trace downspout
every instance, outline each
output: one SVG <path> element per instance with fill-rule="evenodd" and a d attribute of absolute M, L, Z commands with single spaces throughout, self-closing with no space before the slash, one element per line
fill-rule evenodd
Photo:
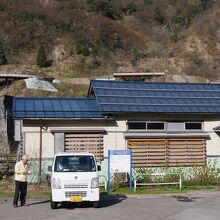
<path fill-rule="evenodd" d="M 42 175 L 41 169 L 42 165 L 41 167 L 42 163 L 42 120 L 40 120 L 40 142 L 39 157 L 39 167 L 38 180 L 38 184 L 42 183 L 41 182 L 41 173 Z"/>

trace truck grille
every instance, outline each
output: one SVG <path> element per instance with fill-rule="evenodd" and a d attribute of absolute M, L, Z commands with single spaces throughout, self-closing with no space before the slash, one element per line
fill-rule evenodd
<path fill-rule="evenodd" d="M 72 189 L 77 188 L 88 188 L 88 184 L 64 184 L 64 188 L 66 189 L 67 188 L 74 188 Z"/>
<path fill-rule="evenodd" d="M 65 193 L 65 197 L 75 196 L 79 196 L 86 197 L 87 196 L 87 192 L 85 191 L 66 191 Z"/>

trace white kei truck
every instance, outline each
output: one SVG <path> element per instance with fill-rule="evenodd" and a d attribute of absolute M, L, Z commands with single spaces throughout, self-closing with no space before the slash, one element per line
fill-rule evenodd
<path fill-rule="evenodd" d="M 53 165 L 48 167 L 48 171 L 51 171 L 51 188 L 52 192 L 51 201 L 51 208 L 56 210 L 58 203 L 67 202 L 78 203 L 86 201 L 92 202 L 94 207 L 97 209 L 100 197 L 99 186 L 98 171 L 101 171 L 101 166 L 96 163 L 95 157 L 93 154 L 84 152 L 80 153 L 72 153 L 62 152 L 64 153 L 59 153 L 54 156 Z"/>

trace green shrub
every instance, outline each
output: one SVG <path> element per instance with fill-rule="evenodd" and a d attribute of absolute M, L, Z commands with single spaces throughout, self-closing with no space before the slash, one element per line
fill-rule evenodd
<path fill-rule="evenodd" d="M 164 25 L 166 20 L 165 17 L 160 9 L 157 7 L 155 10 L 155 12 L 154 17 L 157 22 L 163 25 L 163 23 Z"/>
<path fill-rule="evenodd" d="M 102 0 L 100 1 L 94 1 L 91 3 L 95 9 L 95 11 L 99 12 L 100 13 L 104 16 L 109 18 L 113 20 L 119 19 L 121 17 L 119 11 L 115 5 L 114 5 L 112 1 L 108 0 Z"/>
<path fill-rule="evenodd" d="M 0 65 L 8 64 L 7 63 L 7 61 L 3 47 L 0 45 Z"/>
<path fill-rule="evenodd" d="M 200 4 L 203 10 L 205 10 L 210 6 L 213 1 L 214 0 L 200 0 Z"/>
<path fill-rule="evenodd" d="M 98 55 L 98 48 L 97 47 L 93 47 L 91 52 L 94 58 L 95 57 Z"/>
<path fill-rule="evenodd" d="M 175 6 L 176 6 L 176 5 L 178 1 L 179 0 L 168 0 L 168 4 Z"/>
<path fill-rule="evenodd" d="M 147 5 L 149 5 L 153 4 L 154 0 L 144 0 L 144 3 Z"/>
<path fill-rule="evenodd" d="M 37 66 L 39 66 L 41 68 L 46 67 L 46 60 L 47 62 L 46 54 L 44 48 L 44 47 L 45 46 L 41 45 L 38 51 L 37 58 L 36 57 L 36 62 Z"/>
<path fill-rule="evenodd" d="M 196 64 L 197 66 L 201 66 L 205 63 L 203 58 L 196 58 L 193 60 L 194 64 Z"/>
<path fill-rule="evenodd" d="M 78 55 L 82 54 L 82 46 L 79 44 L 77 44 L 76 47 L 76 52 Z"/>
<path fill-rule="evenodd" d="M 76 52 L 78 55 L 89 56 L 90 54 L 89 46 L 87 45 L 77 44 L 76 48 Z"/>
<path fill-rule="evenodd" d="M 196 16 L 202 11 L 203 11 L 207 9 L 212 5 L 214 1 L 212 0 L 200 0 L 198 3 L 198 4 L 193 5 L 190 11 L 188 16 L 191 18 L 192 18 Z"/>
<path fill-rule="evenodd" d="M 172 43 L 176 43 L 179 39 L 179 33 L 174 33 L 171 37 L 171 41 Z"/>
<path fill-rule="evenodd" d="M 5 11 L 6 5 L 2 2 L 0 2 L 0 11 Z"/>
<path fill-rule="evenodd" d="M 146 174 L 159 173 L 164 173 L 168 172 L 175 173 L 180 173 L 182 178 L 183 184 L 183 186 L 200 186 L 211 185 L 215 185 L 219 184 L 220 180 L 220 170 L 216 165 L 216 160 L 214 163 L 206 162 L 208 163 L 204 166 L 184 167 L 168 167 L 148 168 L 136 169 L 134 173 Z M 137 181 L 139 182 L 143 182 L 147 183 L 156 182 L 160 183 L 165 182 L 177 182 L 179 177 L 177 175 L 157 176 L 148 176 L 138 177 Z"/>
<path fill-rule="evenodd" d="M 137 11 L 138 8 L 136 4 L 132 1 L 132 2 L 129 3 L 121 10 L 127 14 L 131 14 Z"/>
<path fill-rule="evenodd" d="M 212 164 L 209 161 L 206 166 L 194 167 L 192 168 L 191 173 L 191 177 L 189 180 L 185 180 L 185 184 L 190 185 L 215 185 L 219 183 L 220 179 L 220 169 L 216 167 L 216 162 Z"/>

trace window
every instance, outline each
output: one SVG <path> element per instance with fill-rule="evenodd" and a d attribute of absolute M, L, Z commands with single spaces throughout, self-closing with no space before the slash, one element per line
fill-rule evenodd
<path fill-rule="evenodd" d="M 186 122 L 185 125 L 185 130 L 202 130 L 202 123 L 200 122 Z"/>
<path fill-rule="evenodd" d="M 164 123 L 162 122 L 149 122 L 151 123 L 147 123 L 147 130 L 164 130 Z"/>
<path fill-rule="evenodd" d="M 88 156 L 80 155 L 82 156 L 75 155 L 77 156 L 57 156 L 55 162 L 55 172 L 87 172 L 96 171 L 96 168 L 94 159 L 92 156 Z"/>
<path fill-rule="evenodd" d="M 184 123 L 182 122 L 168 122 L 167 126 L 167 130 L 170 131 L 183 131 L 184 129 Z"/>
<path fill-rule="evenodd" d="M 170 132 L 168 131 L 177 132 L 182 132 L 190 130 L 192 131 L 193 130 L 198 131 L 203 129 L 203 127 L 202 122 L 183 122 L 185 121 L 179 122 L 161 122 L 157 121 L 153 122 L 135 121 L 132 121 L 128 122 L 128 130 L 134 130 L 153 131 L 165 131 Z"/>
<path fill-rule="evenodd" d="M 128 129 L 131 130 L 146 130 L 146 122 L 128 122 Z"/>

